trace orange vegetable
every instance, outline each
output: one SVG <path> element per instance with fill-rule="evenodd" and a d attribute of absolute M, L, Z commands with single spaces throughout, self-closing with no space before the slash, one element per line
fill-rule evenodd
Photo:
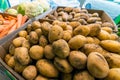
<path fill-rule="evenodd" d="M 21 26 L 22 25 L 26 22 L 26 21 L 28 18 L 27 14 L 26 16 L 25 14 L 22 18 Z"/>
<path fill-rule="evenodd" d="M 9 34 L 16 30 L 16 26 L 17 24 L 18 23 L 14 24 L 12 28 L 9 30 L 8 34 Z"/>
<path fill-rule="evenodd" d="M 18 14 L 17 17 L 17 27 L 18 29 L 21 25 L 22 21 L 22 14 Z"/>

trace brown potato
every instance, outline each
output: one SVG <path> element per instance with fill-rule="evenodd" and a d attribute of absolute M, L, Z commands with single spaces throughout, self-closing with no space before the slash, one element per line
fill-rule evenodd
<path fill-rule="evenodd" d="M 113 32 L 112 28 L 108 27 L 101 27 L 101 29 L 106 31 L 111 34 Z"/>
<path fill-rule="evenodd" d="M 70 27 L 71 25 L 73 29 L 80 25 L 82 25 L 77 21 L 73 21 L 69 23 Z"/>
<path fill-rule="evenodd" d="M 65 11 L 62 15 L 62 20 L 64 21 L 68 21 L 69 17 L 69 16 Z"/>
<path fill-rule="evenodd" d="M 88 71 L 81 71 L 83 72 L 79 72 L 74 75 L 73 80 L 83 80 L 81 79 L 88 80 L 95 80 L 95 78 L 94 77 L 90 75 Z"/>
<path fill-rule="evenodd" d="M 109 67 L 107 61 L 105 59 L 100 53 L 96 52 L 91 52 L 88 56 L 87 64 L 87 68 L 91 75 L 97 78 L 104 78 L 108 75 L 109 69 Z M 99 62 L 99 63 L 98 64 L 98 62 Z"/>
<path fill-rule="evenodd" d="M 67 7 L 63 9 L 65 10 L 63 11 L 70 12 L 74 9 L 71 7 Z"/>
<path fill-rule="evenodd" d="M 88 26 L 82 25 L 80 26 L 78 26 L 78 27 L 74 29 L 73 34 L 76 35 L 80 35 L 87 36 L 90 32 L 90 28 Z"/>
<path fill-rule="evenodd" d="M 102 27 L 109 27 L 113 29 L 114 29 L 114 27 L 112 23 L 108 22 L 104 22 L 102 25 Z"/>
<path fill-rule="evenodd" d="M 10 54 L 6 54 L 5 57 L 5 59 L 4 59 L 7 64 L 9 60 L 12 56 Z"/>
<path fill-rule="evenodd" d="M 108 74 L 107 77 L 104 78 L 104 80 L 120 80 L 120 75 L 119 77 L 120 72 L 120 68 L 113 68 L 111 69 L 110 69 Z"/>
<path fill-rule="evenodd" d="M 53 59 L 55 57 L 55 53 L 54 55 L 52 45 L 46 45 L 44 49 L 44 54 L 47 59 Z"/>
<path fill-rule="evenodd" d="M 71 73 L 73 69 L 71 65 L 70 65 L 66 59 L 64 59 L 56 57 L 54 60 L 54 64 L 57 69 L 61 72 L 66 73 Z"/>
<path fill-rule="evenodd" d="M 68 73 L 69 74 L 65 73 L 62 73 L 61 76 L 61 80 L 72 80 L 72 74 Z"/>
<path fill-rule="evenodd" d="M 39 59 L 43 58 L 43 47 L 38 45 L 35 45 L 31 47 L 29 51 L 29 54 L 31 58 L 35 60 L 39 60 Z"/>
<path fill-rule="evenodd" d="M 41 59 L 37 61 L 36 66 L 40 74 L 44 75 L 42 76 L 53 78 L 58 77 L 59 72 L 58 71 L 54 65 L 52 63 L 45 59 Z"/>
<path fill-rule="evenodd" d="M 112 40 L 104 40 L 100 42 L 100 44 L 104 49 L 109 51 L 112 52 L 119 53 L 120 51 L 120 42 Z"/>
<path fill-rule="evenodd" d="M 39 44 L 40 46 L 45 47 L 48 43 L 48 42 L 47 38 L 43 35 L 41 35 L 39 39 Z"/>
<path fill-rule="evenodd" d="M 32 26 L 33 25 L 29 24 L 27 26 L 27 33 L 30 33 L 32 30 Z"/>
<path fill-rule="evenodd" d="M 43 33 L 41 29 L 39 28 L 34 31 L 37 33 L 38 37 L 40 37 Z"/>
<path fill-rule="evenodd" d="M 13 55 L 12 58 L 11 56 L 7 63 L 8 66 L 12 68 L 14 68 L 15 64 L 15 60 Z"/>
<path fill-rule="evenodd" d="M 30 44 L 28 40 L 25 40 L 24 42 L 23 40 L 22 47 L 26 47 L 28 50 L 30 48 Z"/>
<path fill-rule="evenodd" d="M 27 31 L 23 30 L 18 33 L 19 37 L 24 37 L 24 39 L 27 35 L 28 34 Z"/>
<path fill-rule="evenodd" d="M 93 12 L 92 17 L 99 17 L 99 14 L 98 13 L 94 13 Z"/>
<path fill-rule="evenodd" d="M 93 36 L 94 42 L 95 44 L 99 44 L 100 42 L 100 40 L 98 38 L 94 37 Z"/>
<path fill-rule="evenodd" d="M 85 20 L 89 19 L 89 18 L 88 14 L 84 13 L 77 13 L 74 15 L 74 19 L 75 18 L 79 17 L 81 19 L 85 19 Z"/>
<path fill-rule="evenodd" d="M 76 49 L 76 50 L 82 47 L 86 42 L 86 38 L 84 36 L 80 35 L 78 35 L 74 36 L 74 37 L 70 39 L 68 43 L 70 48 L 72 49 Z"/>
<path fill-rule="evenodd" d="M 23 70 L 22 75 L 23 75 L 25 79 L 30 80 L 36 79 L 35 78 L 37 75 L 37 70 L 35 66 L 31 65 L 28 66 Z"/>
<path fill-rule="evenodd" d="M 97 21 L 101 21 L 101 18 L 99 17 L 91 17 L 87 19 L 87 22 L 90 23 L 95 23 Z"/>
<path fill-rule="evenodd" d="M 86 20 L 82 19 L 77 20 L 83 25 L 87 25 L 88 23 L 87 24 Z"/>
<path fill-rule="evenodd" d="M 73 12 L 79 13 L 81 10 L 81 8 L 73 8 Z"/>
<path fill-rule="evenodd" d="M 69 59 L 70 64 L 75 68 L 78 69 L 85 69 L 87 61 L 87 56 L 83 53 L 79 51 L 71 51 L 68 59 Z"/>
<path fill-rule="evenodd" d="M 63 39 L 67 41 L 68 41 L 72 38 L 72 34 L 71 34 L 70 30 L 65 30 L 67 31 L 63 31 Z"/>
<path fill-rule="evenodd" d="M 49 79 L 41 75 L 39 75 L 34 79 L 37 80 L 49 80 Z"/>
<path fill-rule="evenodd" d="M 61 39 L 60 40 L 54 41 L 52 45 L 53 49 L 53 53 L 57 55 L 58 57 L 62 58 L 66 58 L 69 54 L 70 50 L 69 46 L 65 40 Z"/>
<path fill-rule="evenodd" d="M 106 31 L 105 30 L 101 30 L 98 34 L 97 37 L 101 40 L 110 40 L 111 38 L 110 34 Z"/>
<path fill-rule="evenodd" d="M 35 31 L 31 31 L 29 34 L 29 40 L 31 44 L 37 44 L 38 42 L 38 36 L 36 32 Z"/>
<path fill-rule="evenodd" d="M 14 55 L 15 50 L 15 46 L 12 44 L 10 44 L 9 49 L 9 51 L 10 55 Z"/>
<path fill-rule="evenodd" d="M 52 27 L 49 32 L 48 39 L 50 43 L 54 42 L 54 41 L 62 38 L 63 34 L 63 30 L 60 26 L 56 25 L 52 26 Z"/>
<path fill-rule="evenodd" d="M 34 21 L 34 23 L 33 21 L 31 25 L 32 29 L 33 30 L 37 29 L 41 27 L 41 23 L 38 21 Z"/>
<path fill-rule="evenodd" d="M 113 33 L 111 35 L 110 33 L 111 39 L 112 40 L 118 40 L 118 38 L 119 38 L 117 34 Z"/>
<path fill-rule="evenodd" d="M 86 37 L 86 42 L 87 44 L 92 43 L 94 43 L 94 39 L 91 37 Z"/>
<path fill-rule="evenodd" d="M 22 65 L 28 65 L 30 62 L 30 57 L 28 53 L 28 49 L 24 47 L 19 47 L 15 49 L 15 52 L 14 57 L 16 61 L 17 61 Z"/>

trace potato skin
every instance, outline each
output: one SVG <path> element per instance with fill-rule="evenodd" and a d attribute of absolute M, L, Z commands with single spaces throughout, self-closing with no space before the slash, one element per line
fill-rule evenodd
<path fill-rule="evenodd" d="M 11 56 L 7 63 L 8 66 L 12 68 L 14 68 L 15 64 L 15 60 L 13 55 L 12 58 Z"/>
<path fill-rule="evenodd" d="M 118 38 L 119 38 L 117 34 L 113 33 L 111 35 L 110 33 L 111 39 L 112 40 L 118 40 Z"/>
<path fill-rule="evenodd" d="M 72 74 L 71 73 L 65 74 L 67 73 L 62 73 L 61 75 L 61 79 L 59 80 L 72 80 Z"/>
<path fill-rule="evenodd" d="M 118 53 L 120 52 L 120 43 L 118 41 L 110 40 L 104 40 L 100 42 L 100 45 L 105 49 L 108 51 L 115 53 L 113 52 Z"/>
<path fill-rule="evenodd" d="M 112 33 L 112 29 L 109 27 L 102 27 L 101 29 L 106 31 L 111 34 Z"/>
<path fill-rule="evenodd" d="M 42 47 L 38 45 L 35 45 L 31 47 L 29 51 L 29 54 L 32 59 L 37 60 L 42 58 L 43 56 L 43 47 Z"/>
<path fill-rule="evenodd" d="M 31 44 L 37 44 L 38 42 L 38 36 L 36 32 L 35 31 L 31 31 L 29 34 L 29 40 Z"/>
<path fill-rule="evenodd" d="M 77 50 L 83 46 L 86 42 L 86 38 L 84 36 L 80 35 L 78 35 L 74 36 L 74 37 L 70 39 L 68 43 L 70 48 L 72 49 L 76 49 Z"/>
<path fill-rule="evenodd" d="M 21 31 L 17 34 L 21 37 L 24 37 L 24 39 L 27 35 L 28 34 L 27 31 L 23 30 Z"/>
<path fill-rule="evenodd" d="M 107 61 L 105 59 L 100 53 L 96 52 L 91 52 L 88 56 L 87 64 L 87 68 L 88 70 L 91 74 L 93 76 L 97 78 L 104 78 L 108 75 L 109 69 L 109 67 Z M 98 62 L 99 62 L 99 63 L 98 64 Z"/>
<path fill-rule="evenodd" d="M 72 72 L 73 68 L 72 67 L 68 62 L 66 59 L 64 59 L 56 57 L 54 60 L 54 64 L 57 69 L 61 72 L 65 73 L 69 73 Z"/>
<path fill-rule="evenodd" d="M 34 79 L 37 80 L 50 80 L 45 77 L 41 75 L 39 75 Z"/>
<path fill-rule="evenodd" d="M 93 76 L 90 75 L 88 71 L 81 71 L 83 72 L 79 72 L 74 75 L 73 80 L 84 80 L 82 79 L 87 80 L 95 80 Z"/>
<path fill-rule="evenodd" d="M 41 59 L 37 61 L 36 66 L 40 74 L 44 75 L 42 76 L 53 78 L 58 77 L 59 72 L 58 71 L 53 64 L 48 61 L 49 60 L 43 59 Z"/>
<path fill-rule="evenodd" d="M 54 41 L 52 45 L 53 49 L 53 53 L 57 55 L 58 57 L 62 58 L 66 58 L 69 54 L 70 51 L 69 46 L 65 40 L 61 39 L 60 40 Z"/>
<path fill-rule="evenodd" d="M 37 70 L 35 66 L 31 65 L 28 66 L 23 70 L 22 75 L 23 75 L 25 79 L 30 80 L 36 79 L 35 78 L 37 74 Z"/>
<path fill-rule="evenodd" d="M 5 59 L 4 59 L 6 63 L 7 63 L 12 56 L 10 54 L 6 54 L 5 57 Z"/>
<path fill-rule="evenodd" d="M 69 61 L 74 68 L 79 69 L 84 69 L 86 67 L 87 61 L 87 56 L 83 53 L 79 51 L 71 51 L 69 57 Z"/>
<path fill-rule="evenodd" d="M 14 57 L 16 61 L 17 61 L 22 65 L 28 65 L 30 61 L 30 57 L 28 53 L 28 49 L 24 47 L 19 47 L 15 49 L 15 53 Z"/>
<path fill-rule="evenodd" d="M 63 39 L 67 41 L 68 41 L 72 38 L 72 34 L 71 34 L 70 30 L 65 30 L 67 31 L 63 31 Z"/>
<path fill-rule="evenodd" d="M 41 27 L 41 23 L 38 21 L 34 21 L 34 23 L 33 21 L 31 25 L 32 29 L 33 30 L 37 29 Z"/>
<path fill-rule="evenodd" d="M 47 38 L 43 35 L 41 35 L 39 39 L 39 44 L 40 46 L 45 47 L 48 43 L 48 42 Z"/>
<path fill-rule="evenodd" d="M 120 80 L 120 75 L 119 77 L 120 72 L 120 68 L 113 68 L 111 69 L 110 69 L 108 74 L 107 77 L 104 78 L 104 80 Z"/>

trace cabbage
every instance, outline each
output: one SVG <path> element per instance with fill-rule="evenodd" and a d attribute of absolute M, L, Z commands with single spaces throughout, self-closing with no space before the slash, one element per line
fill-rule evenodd
<path fill-rule="evenodd" d="M 7 13 L 14 15 L 17 15 L 18 14 L 17 10 L 13 9 L 9 9 L 8 8 Z"/>
<path fill-rule="evenodd" d="M 23 14 L 21 15 L 25 15 L 25 11 L 26 5 L 25 3 L 22 3 L 18 5 L 17 9 L 18 13 Z"/>

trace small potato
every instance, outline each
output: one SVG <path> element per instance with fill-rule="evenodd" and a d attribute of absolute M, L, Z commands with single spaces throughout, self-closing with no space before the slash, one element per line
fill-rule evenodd
<path fill-rule="evenodd" d="M 87 68 L 91 75 L 97 78 L 104 78 L 108 75 L 109 71 L 109 67 L 107 61 L 105 59 L 100 53 L 96 52 L 92 52 L 88 55 L 87 64 Z M 99 63 L 98 64 L 98 62 L 99 62 Z"/>
<path fill-rule="evenodd" d="M 83 25 L 87 25 L 88 23 L 84 20 L 86 19 L 79 19 L 78 21 Z"/>
<path fill-rule="evenodd" d="M 26 40 L 24 37 L 19 37 L 15 38 L 12 42 L 15 47 L 21 47 L 23 42 Z"/>
<path fill-rule="evenodd" d="M 89 24 L 88 27 L 90 27 L 90 31 L 89 35 L 93 37 L 93 36 L 97 36 L 98 34 L 101 30 L 101 25 L 99 24 Z"/>
<path fill-rule="evenodd" d="M 120 80 L 120 75 L 119 77 L 120 72 L 120 68 L 113 68 L 111 69 L 110 69 L 108 74 L 107 77 L 104 78 L 104 80 Z"/>
<path fill-rule="evenodd" d="M 62 58 L 66 58 L 69 54 L 70 51 L 69 46 L 65 40 L 61 39 L 60 40 L 54 41 L 52 45 L 53 49 L 53 53 L 57 55 L 58 57 Z"/>
<path fill-rule="evenodd" d="M 73 29 L 80 25 L 82 25 L 77 21 L 73 21 L 69 23 L 70 27 L 71 25 Z"/>
<path fill-rule="evenodd" d="M 41 75 L 39 75 L 34 79 L 37 80 L 49 80 L 49 79 Z"/>
<path fill-rule="evenodd" d="M 69 30 L 71 33 L 72 36 L 73 30 L 72 26 L 68 25 L 67 26 L 66 30 Z"/>
<path fill-rule="evenodd" d="M 30 62 L 30 57 L 28 53 L 28 49 L 24 47 L 19 47 L 15 49 L 15 53 L 14 57 L 16 61 L 17 61 L 22 65 L 28 65 Z"/>
<path fill-rule="evenodd" d="M 90 23 L 95 23 L 97 21 L 101 21 L 101 18 L 97 17 L 91 17 L 87 19 L 87 22 Z"/>
<path fill-rule="evenodd" d="M 79 13 L 81 10 L 81 8 L 73 8 L 73 12 Z"/>
<path fill-rule="evenodd" d="M 117 34 L 113 33 L 111 35 L 110 33 L 111 39 L 112 40 L 118 40 L 118 38 L 119 38 Z"/>
<path fill-rule="evenodd" d="M 99 17 L 99 14 L 98 13 L 94 13 L 93 12 L 92 17 Z"/>
<path fill-rule="evenodd" d="M 64 11 L 64 9 L 63 8 L 59 8 L 58 7 L 57 12 Z"/>
<path fill-rule="evenodd" d="M 43 33 L 41 29 L 36 29 L 35 31 L 37 34 L 39 38 Z"/>
<path fill-rule="evenodd" d="M 7 63 L 8 66 L 12 68 L 14 68 L 15 64 L 15 60 L 13 56 L 11 57 L 10 58 Z"/>
<path fill-rule="evenodd" d="M 71 51 L 68 59 L 69 59 L 70 64 L 75 68 L 78 69 L 85 69 L 87 61 L 87 56 L 83 53 L 79 51 Z"/>
<path fill-rule="evenodd" d="M 46 45 L 44 49 L 44 54 L 47 59 L 53 59 L 55 57 L 55 53 L 54 55 L 52 45 Z"/>
<path fill-rule="evenodd" d="M 57 57 L 54 59 L 54 64 L 57 69 L 61 72 L 65 73 L 69 73 L 72 72 L 73 68 L 72 67 L 68 62 L 66 59 L 62 59 Z"/>
<path fill-rule="evenodd" d="M 72 37 L 70 30 L 65 30 L 67 31 L 63 31 L 63 39 L 67 41 L 69 41 Z"/>
<path fill-rule="evenodd" d="M 42 33 L 46 36 L 49 34 L 49 30 L 51 29 L 52 25 L 48 22 L 43 22 L 41 26 Z"/>
<path fill-rule="evenodd" d="M 53 14 L 55 17 L 58 17 L 58 12 L 55 10 Z"/>
<path fill-rule="evenodd" d="M 111 39 L 110 35 L 107 31 L 103 30 L 101 30 L 98 34 L 98 36 L 97 34 L 98 39 L 103 40 L 110 40 Z"/>
<path fill-rule="evenodd" d="M 23 40 L 22 47 L 26 47 L 28 50 L 30 48 L 30 44 L 28 40 L 25 40 L 24 42 Z"/>
<path fill-rule="evenodd" d="M 61 79 L 59 80 L 72 80 L 72 74 L 68 73 L 69 74 L 65 73 L 62 73 L 61 75 Z"/>
<path fill-rule="evenodd" d="M 38 36 L 36 32 L 35 31 L 31 31 L 29 35 L 29 40 L 31 44 L 37 44 L 38 42 Z"/>
<path fill-rule="evenodd" d="M 52 20 L 56 20 L 56 17 L 54 15 L 48 14 L 47 17 Z"/>
<path fill-rule="evenodd" d="M 29 24 L 27 26 L 27 33 L 30 33 L 32 30 L 32 26 L 33 25 Z"/>
<path fill-rule="evenodd" d="M 15 65 L 14 70 L 19 73 L 22 73 L 25 68 L 26 67 L 28 67 L 23 65 L 22 65 L 16 61 L 15 60 Z"/>
<path fill-rule="evenodd" d="M 88 26 L 82 25 L 83 26 L 78 26 L 78 27 L 74 29 L 73 34 L 76 35 L 80 35 L 87 36 L 90 32 L 90 28 Z"/>
<path fill-rule="evenodd" d="M 86 38 L 84 36 L 80 35 L 78 35 L 74 36 L 74 37 L 70 39 L 68 43 L 70 48 L 72 49 L 76 49 L 76 50 L 82 47 L 86 42 Z"/>
<path fill-rule="evenodd" d="M 100 40 L 98 38 L 94 37 L 93 36 L 94 42 L 95 44 L 99 44 L 100 42 Z"/>
<path fill-rule="evenodd" d="M 94 39 L 91 37 L 86 37 L 86 41 L 87 45 L 89 43 L 94 43 Z"/>
<path fill-rule="evenodd" d="M 31 47 L 29 51 L 29 54 L 32 59 L 37 60 L 42 58 L 43 56 L 43 47 L 38 45 L 35 45 Z"/>
<path fill-rule="evenodd" d="M 85 20 L 89 19 L 89 18 L 88 14 L 84 13 L 77 13 L 74 15 L 74 19 L 75 18 L 79 17 L 81 19 L 85 19 Z"/>
<path fill-rule="evenodd" d="M 15 50 L 15 46 L 12 44 L 10 44 L 9 49 L 9 51 L 10 55 L 14 55 Z"/>
<path fill-rule="evenodd" d="M 45 47 L 48 43 L 48 42 L 45 36 L 43 35 L 41 35 L 39 39 L 39 44 L 40 46 Z"/>
<path fill-rule="evenodd" d="M 58 77 L 59 72 L 58 71 L 54 65 L 52 63 L 45 59 L 41 59 L 37 61 L 36 66 L 40 74 L 44 75 L 42 76 L 53 78 Z"/>
<path fill-rule="evenodd" d="M 88 71 L 81 71 L 83 72 L 79 72 L 74 75 L 73 80 L 95 80 L 95 78 L 94 77 L 90 75 Z"/>
<path fill-rule="evenodd" d="M 114 27 L 112 23 L 108 22 L 104 22 L 102 25 L 102 27 L 109 27 L 113 29 L 114 29 Z"/>
<path fill-rule="evenodd" d="M 62 15 L 62 20 L 64 21 L 68 21 L 69 17 L 69 16 L 65 11 Z"/>
<path fill-rule="evenodd" d="M 22 75 L 23 75 L 25 79 L 30 80 L 34 80 L 37 75 L 37 70 L 35 66 L 31 65 L 28 66 L 23 70 Z"/>
<path fill-rule="evenodd" d="M 67 25 L 67 23 L 65 22 L 60 22 L 58 25 L 62 27 L 64 31 L 65 29 L 66 31 Z"/>
<path fill-rule="evenodd" d="M 108 27 L 101 27 L 101 29 L 106 31 L 111 34 L 113 32 L 112 28 Z"/>
<path fill-rule="evenodd" d="M 37 29 L 41 27 L 41 23 L 39 21 L 36 21 L 32 22 L 31 26 L 33 30 Z"/>
<path fill-rule="evenodd" d="M 6 54 L 5 57 L 5 59 L 4 59 L 7 64 L 9 60 L 12 56 L 10 54 Z"/>
<path fill-rule="evenodd" d="M 27 31 L 23 30 L 18 33 L 19 37 L 24 37 L 24 39 L 27 35 Z"/>
<path fill-rule="evenodd" d="M 112 52 L 119 53 L 120 51 L 120 42 L 112 40 L 104 40 L 100 42 L 100 44 L 104 49 L 109 51 Z"/>
<path fill-rule="evenodd" d="M 52 27 L 49 32 L 48 37 L 49 42 L 51 43 L 56 40 L 61 39 L 63 35 L 63 30 L 60 26 L 56 25 L 52 26 Z"/>
<path fill-rule="evenodd" d="M 63 9 L 65 10 L 63 11 L 70 12 L 74 9 L 71 7 L 67 7 Z"/>

